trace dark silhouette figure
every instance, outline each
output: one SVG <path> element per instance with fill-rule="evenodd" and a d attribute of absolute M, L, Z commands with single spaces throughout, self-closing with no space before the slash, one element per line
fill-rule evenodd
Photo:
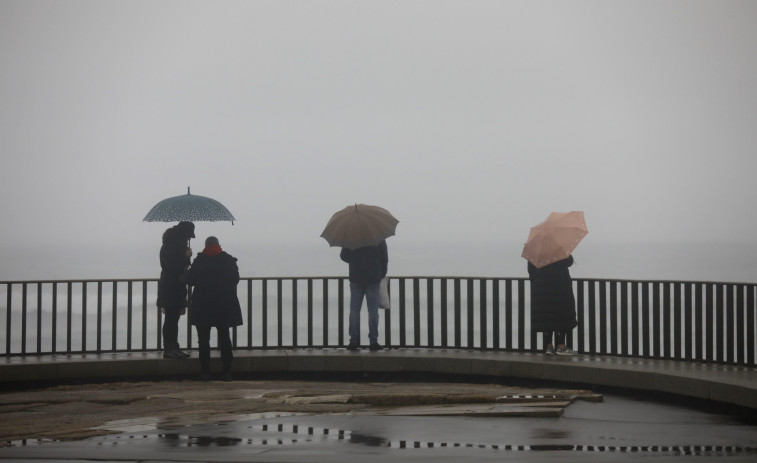
<path fill-rule="evenodd" d="M 382 241 L 378 246 L 367 246 L 352 250 L 342 247 L 340 258 L 349 264 L 349 276 L 351 296 L 350 302 L 349 331 L 350 340 L 347 349 L 356 351 L 360 345 L 360 312 L 364 297 L 367 305 L 369 328 L 368 334 L 371 350 L 379 350 L 383 347 L 377 343 L 379 318 L 378 311 L 380 299 L 380 281 L 386 276 L 388 267 L 388 253 L 386 241 Z"/>
<path fill-rule="evenodd" d="M 181 222 L 164 232 L 162 239 L 163 244 L 160 250 L 160 258 L 161 272 L 158 287 L 157 306 L 163 310 L 165 316 L 162 329 L 164 351 L 163 354 L 164 358 L 185 358 L 191 356 L 180 350 L 178 339 L 178 327 L 180 316 L 186 312 L 187 302 L 187 289 L 183 276 L 190 264 L 190 259 L 192 252 L 189 246 L 189 239 L 194 238 L 194 225 L 190 222 Z"/>
<path fill-rule="evenodd" d="M 573 256 L 567 258 L 550 264 L 541 268 L 537 268 L 529 262 L 528 266 L 531 294 L 531 324 L 532 330 L 544 333 L 545 353 L 549 355 L 553 354 L 564 355 L 574 355 L 574 352 L 565 345 L 565 335 L 577 325 L 575 303 L 571 277 L 568 269 L 574 263 Z"/>
<path fill-rule="evenodd" d="M 201 366 L 201 379 L 210 380 L 210 336 L 212 327 L 216 328 L 223 367 L 222 380 L 231 380 L 232 346 L 229 328 L 242 325 L 242 313 L 237 294 L 237 287 L 240 277 L 236 258 L 222 250 L 217 237 L 206 238 L 204 250 L 197 255 L 191 267 L 185 275 L 186 282 L 192 287 L 192 304 L 190 310 L 191 323 L 196 327 L 198 338 L 199 354 Z"/>

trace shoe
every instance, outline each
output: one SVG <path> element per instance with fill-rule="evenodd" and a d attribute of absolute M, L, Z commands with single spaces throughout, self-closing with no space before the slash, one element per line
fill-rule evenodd
<path fill-rule="evenodd" d="M 233 380 L 231 372 L 226 371 L 228 372 L 224 372 L 221 377 L 221 380 L 224 381 L 228 382 Z"/>
<path fill-rule="evenodd" d="M 174 344 L 174 349 L 176 353 L 179 357 L 177 358 L 187 358 L 191 357 L 191 354 L 186 352 L 181 351 L 178 343 Z"/>
<path fill-rule="evenodd" d="M 178 344 L 172 344 L 164 348 L 163 358 L 174 358 L 179 359 L 191 357 L 191 354 L 181 351 Z"/>
<path fill-rule="evenodd" d="M 186 358 L 186 357 L 183 352 L 177 350 L 172 347 L 164 349 L 163 354 L 163 358 L 166 359 L 182 359 Z"/>
<path fill-rule="evenodd" d="M 199 376 L 198 380 L 201 381 L 209 381 L 211 380 L 211 376 L 210 373 L 203 373 Z"/>
<path fill-rule="evenodd" d="M 384 347 L 377 343 L 371 343 L 369 347 L 369 349 L 372 351 L 376 351 L 384 349 L 382 348 Z"/>
<path fill-rule="evenodd" d="M 355 351 L 359 349 L 360 347 L 358 343 L 354 342 L 350 342 L 348 346 L 347 345 L 347 350 Z"/>
<path fill-rule="evenodd" d="M 549 344 L 545 349 L 544 354 L 547 355 L 554 355 L 555 353 L 555 349 L 553 345 L 551 344 Z"/>
<path fill-rule="evenodd" d="M 556 350 L 556 355 L 567 356 L 572 356 L 577 355 L 577 353 L 570 349 L 565 347 L 558 347 Z"/>

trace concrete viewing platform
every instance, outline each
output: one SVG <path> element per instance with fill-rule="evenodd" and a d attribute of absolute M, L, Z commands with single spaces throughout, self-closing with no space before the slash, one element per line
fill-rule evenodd
<path fill-rule="evenodd" d="M 563 356 L 546 356 L 540 353 L 413 348 L 393 349 L 371 352 L 366 349 L 354 352 L 343 349 L 305 349 L 236 350 L 233 369 L 237 377 L 253 378 L 257 375 L 282 374 L 310 374 L 322 379 L 338 374 L 394 374 L 479 376 L 498 381 L 519 380 L 544 383 L 559 383 L 665 393 L 688 398 L 712 401 L 757 410 L 757 369 L 749 367 L 665 360 L 589 355 Z M 200 371 L 196 351 L 190 351 L 193 359 L 162 359 L 162 352 L 135 352 L 7 357 L 0 360 L 0 387 L 12 387 L 20 383 L 119 380 L 133 378 L 195 377 Z M 220 372 L 220 360 L 214 350 L 213 371 Z"/>

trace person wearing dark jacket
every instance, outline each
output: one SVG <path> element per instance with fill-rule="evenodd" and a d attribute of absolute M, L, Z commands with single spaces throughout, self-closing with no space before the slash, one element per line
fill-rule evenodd
<path fill-rule="evenodd" d="M 532 330 L 544 333 L 545 352 L 548 356 L 554 354 L 563 355 L 574 355 L 574 352 L 565 346 L 565 335 L 577 325 L 575 303 L 571 277 L 568 269 L 574 263 L 573 256 L 569 257 L 540 268 L 528 262 L 528 271 L 530 280 L 531 302 L 531 324 Z"/>
<path fill-rule="evenodd" d="M 222 380 L 231 381 L 232 345 L 229 328 L 243 325 L 241 308 L 237 294 L 237 287 L 240 277 L 236 258 L 223 251 L 216 236 L 206 238 L 204 250 L 197 255 L 191 267 L 185 275 L 186 283 L 193 287 L 190 313 L 191 323 L 197 328 L 199 355 L 201 366 L 201 379 L 210 380 L 210 336 L 212 327 L 216 328 L 223 369 Z"/>
<path fill-rule="evenodd" d="M 367 246 L 355 249 L 342 248 L 340 258 L 349 264 L 349 276 L 351 297 L 350 302 L 349 329 L 350 340 L 347 349 L 356 351 L 360 345 L 360 312 L 364 297 L 368 310 L 368 317 L 369 329 L 368 336 L 371 350 L 379 350 L 383 347 L 377 342 L 378 336 L 378 326 L 379 318 L 378 311 L 380 292 L 380 282 L 386 276 L 388 267 L 388 252 L 386 242 L 382 241 L 378 246 Z"/>
<path fill-rule="evenodd" d="M 183 278 L 183 274 L 189 266 L 192 252 L 188 244 L 190 238 L 194 238 L 194 224 L 190 222 L 180 222 L 164 232 L 159 256 L 160 258 L 161 272 L 158 284 L 157 305 L 163 312 L 165 317 L 162 328 L 164 351 L 163 358 L 185 358 L 191 355 L 181 351 L 178 342 L 178 327 L 180 316 L 186 311 L 187 303 L 187 289 Z"/>

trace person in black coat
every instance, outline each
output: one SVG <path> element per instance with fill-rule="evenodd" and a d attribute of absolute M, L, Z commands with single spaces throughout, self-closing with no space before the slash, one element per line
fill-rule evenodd
<path fill-rule="evenodd" d="M 378 311 L 380 292 L 380 282 L 386 276 L 388 268 L 388 252 L 386 242 L 382 241 L 378 246 L 367 246 L 355 249 L 342 248 L 340 258 L 349 264 L 349 276 L 351 296 L 350 303 L 349 328 L 350 341 L 347 349 L 356 351 L 360 345 L 360 311 L 365 297 L 368 310 L 369 334 L 370 350 L 379 350 L 383 347 L 377 342 L 379 317 Z"/>
<path fill-rule="evenodd" d="M 216 327 L 223 369 L 223 380 L 231 380 L 232 344 L 230 336 L 230 328 L 243 324 L 241 308 L 237 294 L 237 287 L 240 277 L 236 258 L 223 251 L 216 236 L 206 238 L 204 250 L 197 255 L 191 267 L 185 275 L 186 283 L 193 287 L 190 314 L 191 322 L 196 328 L 198 336 L 199 355 L 201 364 L 201 379 L 206 380 L 210 379 L 210 341 L 211 327 Z"/>
<path fill-rule="evenodd" d="M 187 302 L 187 289 L 183 278 L 183 274 L 189 266 L 192 252 L 188 244 L 190 238 L 194 238 L 194 224 L 190 222 L 179 222 L 178 224 L 166 230 L 163 235 L 159 258 L 160 256 L 161 273 L 158 283 L 157 306 L 162 309 L 165 316 L 162 329 L 164 350 L 163 354 L 164 358 L 183 358 L 191 356 L 180 350 L 178 339 L 178 327 L 180 316 L 186 312 Z"/>
<path fill-rule="evenodd" d="M 532 330 L 544 333 L 544 342 L 546 346 L 545 354 L 574 355 L 573 351 L 565 346 L 565 335 L 577 325 L 575 303 L 571 277 L 568 269 L 574 263 L 573 256 L 569 257 L 540 268 L 528 262 L 528 271 L 530 280 L 531 300 L 531 324 Z"/>

